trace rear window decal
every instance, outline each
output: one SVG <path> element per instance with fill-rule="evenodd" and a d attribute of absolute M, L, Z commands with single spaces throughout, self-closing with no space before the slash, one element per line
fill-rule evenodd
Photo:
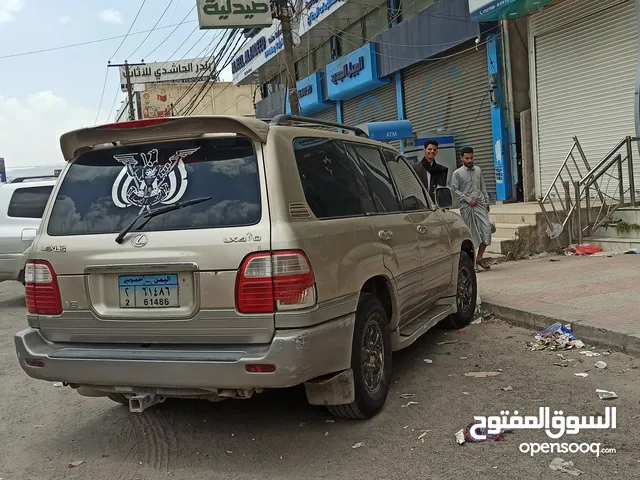
<path fill-rule="evenodd" d="M 181 199 L 187 188 L 187 174 L 183 159 L 195 153 L 200 147 L 195 148 L 179 150 L 163 164 L 158 164 L 158 149 L 153 149 L 147 152 L 143 152 L 114 155 L 114 159 L 123 164 L 124 166 L 114 182 L 112 189 L 112 201 L 118 208 L 127 208 L 133 206 L 140 208 L 139 212 L 150 211 L 151 207 L 161 203 L 167 205 L 175 203 Z"/>

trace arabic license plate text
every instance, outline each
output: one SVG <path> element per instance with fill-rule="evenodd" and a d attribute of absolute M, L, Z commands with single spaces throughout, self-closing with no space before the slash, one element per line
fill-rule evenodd
<path fill-rule="evenodd" d="M 179 297 L 178 276 L 174 274 L 156 275 L 119 276 L 119 299 L 121 308 L 174 308 L 179 307 Z"/>

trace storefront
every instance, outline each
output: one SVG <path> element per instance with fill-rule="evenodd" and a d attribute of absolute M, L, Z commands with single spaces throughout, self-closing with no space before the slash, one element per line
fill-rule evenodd
<path fill-rule="evenodd" d="M 591 167 L 595 165 L 625 136 L 635 134 L 635 106 L 636 72 L 638 63 L 638 26 L 635 0 L 567 0 L 535 13 L 530 17 L 530 77 L 532 101 L 534 151 L 537 195 L 545 194 L 571 147 L 573 135 L 578 137 Z"/>
<path fill-rule="evenodd" d="M 496 198 L 496 183 L 494 167 L 494 150 L 488 80 L 487 52 L 483 49 L 478 49 L 465 45 L 448 55 L 448 58 L 428 60 L 405 69 L 402 74 L 403 82 L 405 117 L 410 120 L 418 137 L 427 137 L 445 134 L 455 137 L 456 151 L 465 146 L 471 146 L 474 150 L 475 162 L 482 170 L 487 189 L 492 198 Z"/>
<path fill-rule="evenodd" d="M 327 99 L 326 93 L 323 87 L 324 81 L 324 72 L 316 72 L 309 76 L 296 82 L 299 103 L 300 115 L 326 121 L 337 122 L 336 108 L 335 103 Z M 289 98 L 287 97 L 285 110 L 287 114 L 291 113 Z"/>
<path fill-rule="evenodd" d="M 362 123 L 371 122 L 393 121 L 398 119 L 397 102 L 395 86 L 389 79 L 379 79 L 378 74 L 375 44 L 369 43 L 327 65 L 326 72 L 327 97 L 332 100 L 342 101 L 342 124 L 354 126 Z M 399 148 L 399 143 L 395 141 L 394 146 Z"/>

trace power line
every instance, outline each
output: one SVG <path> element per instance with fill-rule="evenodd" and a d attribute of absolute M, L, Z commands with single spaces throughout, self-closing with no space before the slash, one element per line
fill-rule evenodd
<path fill-rule="evenodd" d="M 164 17 L 170 7 L 174 1 L 175 0 L 170 0 L 167 6 L 160 17 L 156 22 L 152 28 L 148 33 L 147 35 L 138 46 L 127 58 L 128 59 L 132 57 L 142 46 L 150 36 Z"/>
<path fill-rule="evenodd" d="M 150 52 L 149 53 L 145 58 L 149 57 L 159 49 L 177 30 L 180 26 L 184 24 L 188 16 L 196 9 L 196 5 L 194 5 L 192 9 L 189 11 L 178 25 L 176 25 L 175 29 L 171 31 L 159 45 Z"/>
<path fill-rule="evenodd" d="M 123 38 L 120 44 L 114 53 L 109 59 L 109 61 L 111 61 L 119 51 L 126 39 L 129 35 L 142 10 L 147 0 L 143 0 L 137 13 L 127 32 Z"/>
<path fill-rule="evenodd" d="M 137 13 L 127 32 L 116 50 L 109 59 L 108 64 L 113 59 L 120 49 L 129 35 L 143 8 L 147 0 L 143 0 Z M 106 68 L 104 79 L 98 107 L 94 124 L 98 124 L 97 123 L 100 113 L 104 97 L 108 75 L 108 67 Z"/>
<path fill-rule="evenodd" d="M 83 42 L 48 48 L 0 56 L 0 60 L 5 59 L 25 56 L 72 48 L 106 42 L 128 37 L 126 35 L 118 35 L 120 36 L 115 36 Z M 199 20 L 195 19 L 177 24 L 173 24 L 159 27 L 155 30 L 161 30 L 174 27 L 178 25 L 185 24 L 194 23 Z M 153 30 L 144 30 L 128 34 L 128 36 L 132 36 L 144 34 Z"/>

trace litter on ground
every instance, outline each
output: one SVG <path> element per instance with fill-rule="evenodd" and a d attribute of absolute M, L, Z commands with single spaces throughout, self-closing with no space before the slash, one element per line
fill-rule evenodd
<path fill-rule="evenodd" d="M 558 322 L 535 335 L 535 341 L 528 344 L 531 351 L 544 350 L 560 350 L 579 349 L 584 347 L 584 343 L 576 338 L 569 325 L 564 325 Z"/>
<path fill-rule="evenodd" d="M 67 467 L 69 468 L 73 468 L 82 465 L 84 462 L 84 460 L 77 460 L 79 461 L 75 461 L 68 463 Z"/>
<path fill-rule="evenodd" d="M 586 350 L 584 351 L 578 352 L 582 355 L 589 357 L 597 357 L 601 355 L 600 353 L 591 351 L 590 350 Z"/>
<path fill-rule="evenodd" d="M 459 342 L 459 340 L 447 340 L 449 341 L 438 342 L 437 345 L 443 345 L 454 344 Z"/>
<path fill-rule="evenodd" d="M 619 397 L 617 395 L 616 393 L 612 391 L 608 391 L 600 389 L 596 389 L 596 392 L 601 400 L 615 399 Z"/>
<path fill-rule="evenodd" d="M 574 373 L 575 376 L 583 378 L 588 377 L 588 373 Z"/>
<path fill-rule="evenodd" d="M 492 377 L 500 375 L 501 372 L 469 372 L 464 374 L 467 377 L 481 378 Z"/>
<path fill-rule="evenodd" d="M 433 360 L 429 359 L 424 359 L 424 362 L 428 364 L 432 364 L 433 362 Z"/>
<path fill-rule="evenodd" d="M 365 444 L 364 442 L 359 442 L 357 443 L 353 445 L 352 444 L 352 449 L 355 449 L 360 448 L 366 445 Z"/>
<path fill-rule="evenodd" d="M 594 365 L 596 368 L 603 369 L 607 368 L 607 363 L 603 361 L 599 361 L 594 364 Z"/>
<path fill-rule="evenodd" d="M 565 251 L 566 252 L 581 256 L 593 255 L 598 253 L 602 250 L 599 246 L 595 245 L 587 244 L 589 245 L 580 245 L 572 246 L 568 247 Z"/>
<path fill-rule="evenodd" d="M 415 394 L 405 393 L 406 394 L 401 394 L 400 397 L 404 399 L 408 399 L 416 397 L 415 396 Z"/>
<path fill-rule="evenodd" d="M 489 434 L 486 427 L 476 429 L 476 433 L 487 437 L 483 440 L 474 438 L 471 434 L 471 430 L 473 426 L 481 423 L 477 420 L 475 420 L 470 423 L 462 430 L 455 434 L 458 440 L 458 433 L 463 432 L 463 442 L 474 443 L 479 443 L 491 440 L 495 441 L 499 441 L 504 439 L 504 434 L 511 432 L 514 430 L 508 429 L 502 429 L 500 433 L 494 434 Z M 459 440 L 458 443 L 463 444 L 459 442 Z"/>
<path fill-rule="evenodd" d="M 577 470 L 574 466 L 573 461 L 566 461 L 561 458 L 557 457 L 552 460 L 548 467 L 552 470 L 570 474 L 570 475 L 577 476 L 584 472 Z"/>
<path fill-rule="evenodd" d="M 513 391 L 513 387 L 511 386 L 506 386 L 508 387 L 504 387 L 500 389 L 506 392 L 511 391 Z"/>
<path fill-rule="evenodd" d="M 407 404 L 403 405 L 401 405 L 401 408 L 405 408 L 413 405 L 418 405 L 418 402 L 413 401 L 409 401 Z"/>

